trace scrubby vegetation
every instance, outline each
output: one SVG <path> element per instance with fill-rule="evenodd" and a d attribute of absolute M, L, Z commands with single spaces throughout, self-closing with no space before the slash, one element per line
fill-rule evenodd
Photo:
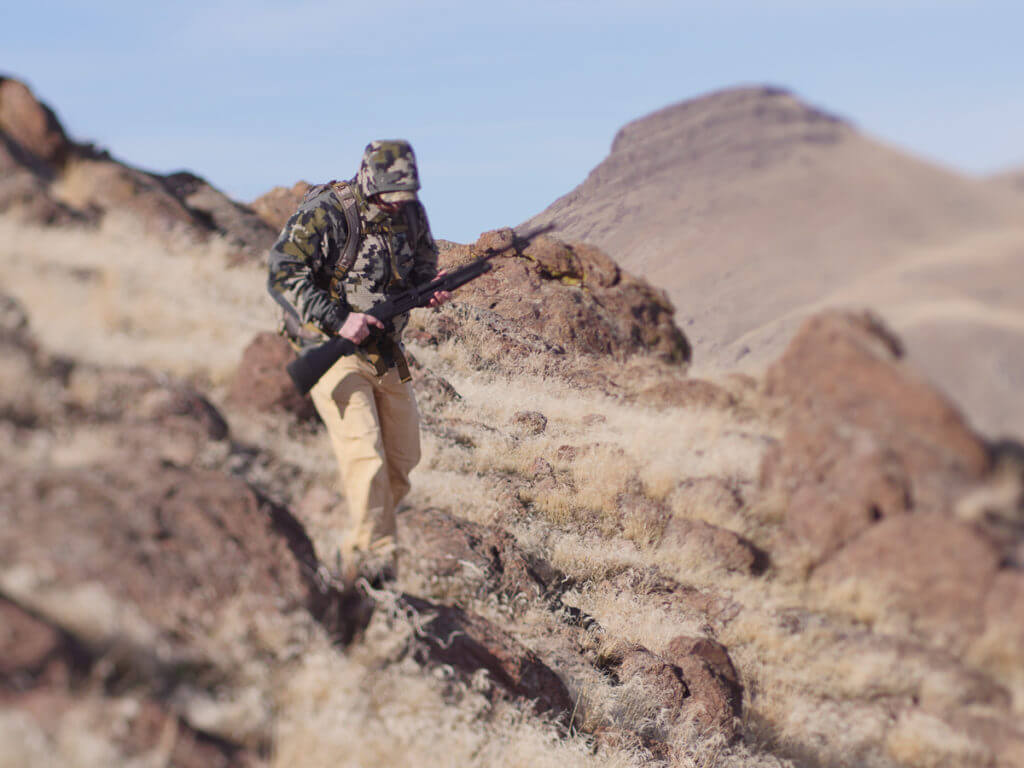
<path fill-rule="evenodd" d="M 1021 743 L 1005 723 L 1024 708 L 1024 680 L 1011 676 L 1020 651 L 998 625 L 956 648 L 931 640 L 872 582 L 819 581 L 786 525 L 786 497 L 763 491 L 761 460 L 784 436 L 781 408 L 755 379 L 729 375 L 694 388 L 679 369 L 653 359 L 605 360 L 563 351 L 556 367 L 540 352 L 499 363 L 478 353 L 494 336 L 472 324 L 446 339 L 433 332 L 444 317 L 463 323 L 458 305 L 437 313 L 418 313 L 411 328 L 424 421 L 424 457 L 402 515 L 407 530 L 426 514 L 502 543 L 501 564 L 521 558 L 536 581 L 512 582 L 469 549 L 453 563 L 417 567 L 438 555 L 409 535 L 396 591 L 378 596 L 378 609 L 362 640 L 341 648 L 328 621 L 296 606 L 279 612 L 246 596 L 214 603 L 188 640 L 158 627 L 161 609 L 126 603 L 100 573 L 82 585 L 62 581 L 61 541 L 18 542 L 40 530 L 7 507 L 0 593 L 91 651 L 85 677 L 4 679 L 0 765 L 182 764 L 182 740 L 222 747 L 218 760 L 273 765 L 843 766 L 1011 765 Z M 256 413 L 228 397 L 242 349 L 273 322 L 259 264 L 228 265 L 232 250 L 222 243 L 151 237 L 110 216 L 98 231 L 32 228 L 0 218 L 0 269 L 5 290 L 28 309 L 37 358 L 52 362 L 34 369 L 23 354 L 4 354 L 3 482 L 55 473 L 55 484 L 78 489 L 66 474 L 125 462 L 125 417 L 146 425 L 166 411 L 160 387 L 192 387 L 225 414 L 230 436 L 171 439 L 153 466 L 228 474 L 296 517 L 321 559 L 344 514 L 327 439 L 315 424 L 282 412 Z M 559 674 L 573 703 L 568 712 L 537 713 L 529 697 L 501 694 L 493 675 L 431 660 L 422 635 L 433 616 L 410 608 L 409 594 L 486 620 Z M 653 682 L 678 638 L 712 640 L 726 650 L 743 689 L 737 722 L 711 727 L 704 711 L 667 707 L 671 691 Z M 197 666 L 178 664 L 176 677 L 155 686 L 151 665 L 117 656 L 117 643 L 89 639 L 126 635 L 187 648 Z M 129 365 L 152 371 L 134 403 L 104 403 L 109 373 Z M 36 688 L 63 691 L 59 708 L 31 704 Z M 137 738 L 143 712 L 160 707 L 156 734 Z M 136 445 L 176 433 L 163 422 Z M 5 506 L 26 500 L 7 489 Z M 27 557 L 49 545 L 52 556 Z M 51 364 L 67 358 L 64 374 Z"/>

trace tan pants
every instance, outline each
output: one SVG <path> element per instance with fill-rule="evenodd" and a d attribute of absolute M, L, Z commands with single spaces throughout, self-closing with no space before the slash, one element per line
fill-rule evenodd
<path fill-rule="evenodd" d="M 337 459 L 350 517 L 349 531 L 338 543 L 343 558 L 373 553 L 390 557 L 396 544 L 395 507 L 410 489 L 408 475 L 420 459 L 419 416 L 411 384 L 401 382 L 397 369 L 392 368 L 382 377 L 377 376 L 373 366 L 353 354 L 340 359 L 311 390 L 312 400 L 327 428 Z"/>

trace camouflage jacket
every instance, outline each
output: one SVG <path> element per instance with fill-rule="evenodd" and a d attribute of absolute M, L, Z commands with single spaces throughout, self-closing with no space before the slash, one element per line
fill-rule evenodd
<path fill-rule="evenodd" d="M 354 261 L 349 268 L 336 273 L 348 236 L 348 225 L 338 193 L 329 185 L 305 200 L 290 218 L 270 251 L 268 289 L 282 309 L 312 334 L 298 340 L 300 347 L 322 342 L 322 334 L 335 335 L 351 311 L 364 312 L 388 296 L 434 278 L 437 272 L 437 250 L 423 206 L 419 201 L 409 203 L 392 216 L 366 201 L 357 179 L 347 182 L 355 194 L 361 228 L 360 239 Z M 409 317 L 405 314 L 394 319 L 394 340 L 398 341 Z"/>

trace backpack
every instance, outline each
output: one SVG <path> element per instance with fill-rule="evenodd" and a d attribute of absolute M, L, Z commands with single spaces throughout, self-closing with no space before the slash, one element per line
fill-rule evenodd
<path fill-rule="evenodd" d="M 302 205 L 322 194 L 325 190 L 330 189 L 338 203 L 340 203 L 347 224 L 347 237 L 330 282 L 330 292 L 334 298 L 338 298 L 339 294 L 338 289 L 339 282 L 355 262 L 361 234 L 361 221 L 358 211 L 358 204 L 355 194 L 348 182 L 333 180 L 327 183 L 312 185 L 306 192 L 302 200 Z"/>
<path fill-rule="evenodd" d="M 350 182 L 344 181 L 332 180 L 323 184 L 312 185 L 306 192 L 302 200 L 303 205 L 329 188 L 342 208 L 346 221 L 348 235 L 330 282 L 330 292 L 334 298 L 338 298 L 340 294 L 339 288 L 340 282 L 355 262 L 362 232 L 361 220 L 358 210 L 358 202 Z M 413 212 L 411 205 L 403 208 L 412 241 L 418 241 L 421 230 L 418 219 Z"/>

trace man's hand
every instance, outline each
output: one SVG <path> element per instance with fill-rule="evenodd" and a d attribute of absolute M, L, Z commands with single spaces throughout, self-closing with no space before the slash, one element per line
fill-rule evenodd
<path fill-rule="evenodd" d="M 370 314 L 352 312 L 347 317 L 342 326 L 338 331 L 338 335 L 351 341 L 356 344 L 360 344 L 371 334 L 370 325 L 382 329 L 386 328 L 380 320 Z"/>
<path fill-rule="evenodd" d="M 432 308 L 440 306 L 450 300 L 452 295 L 449 291 L 441 291 L 439 290 L 434 293 L 427 305 Z M 440 277 L 447 273 L 447 269 L 437 273 L 436 277 Z"/>

